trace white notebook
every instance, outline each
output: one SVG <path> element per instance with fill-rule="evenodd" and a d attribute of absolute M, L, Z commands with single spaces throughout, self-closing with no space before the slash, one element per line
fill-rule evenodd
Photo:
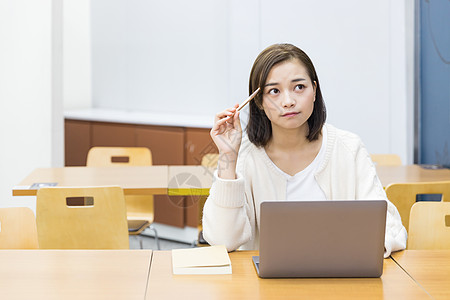
<path fill-rule="evenodd" d="M 211 246 L 209 247 L 205 247 L 186 249 L 176 249 L 172 250 L 172 256 L 173 274 L 177 275 L 190 274 L 232 274 L 231 262 L 226 249 L 225 246 Z"/>

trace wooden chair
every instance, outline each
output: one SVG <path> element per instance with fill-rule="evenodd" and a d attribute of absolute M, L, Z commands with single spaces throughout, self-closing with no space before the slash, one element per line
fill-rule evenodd
<path fill-rule="evenodd" d="M 122 188 L 110 186 L 111 187 L 60 187 L 42 188 L 37 191 L 36 217 L 38 237 L 40 248 L 45 249 L 129 249 L 129 242 L 127 226 L 126 207 Z"/>
<path fill-rule="evenodd" d="M 150 150 L 145 147 L 94 147 L 89 150 L 87 158 L 87 166 L 90 167 L 117 166 L 152 166 L 152 155 Z M 158 235 L 156 230 L 152 225 L 154 218 L 154 198 L 150 195 L 144 196 L 126 196 L 125 198 L 127 210 L 127 215 L 129 235 L 133 235 L 138 237 L 141 249 L 144 247 L 140 235 L 147 227 L 154 232 L 157 249 L 160 249 L 160 245 Z"/>
<path fill-rule="evenodd" d="M 442 196 L 441 201 L 450 201 L 450 181 L 445 181 L 443 182 L 433 182 L 411 183 L 398 183 L 389 185 L 386 189 L 387 198 L 396 206 L 399 212 L 404 226 L 408 231 L 409 225 L 409 220 L 411 208 L 416 202 L 418 195 L 441 194 Z"/>
<path fill-rule="evenodd" d="M 402 165 L 401 157 L 396 154 L 371 154 L 371 158 L 373 162 L 377 165 L 384 166 L 398 166 Z"/>
<path fill-rule="evenodd" d="M 198 230 L 199 231 L 198 238 L 197 246 L 204 246 L 209 244 L 204 240 L 202 232 L 202 220 L 203 208 L 207 198 L 207 196 L 203 196 L 205 197 L 200 197 L 198 204 L 199 213 Z M 205 167 L 216 167 L 218 162 L 219 157 L 219 153 L 207 153 L 209 154 L 205 154 L 202 158 L 201 165 Z"/>
<path fill-rule="evenodd" d="M 409 228 L 408 241 L 408 249 L 417 250 L 429 249 L 430 250 L 439 250 L 443 249 L 450 250 L 450 202 L 417 202 L 411 208 Z"/>
<path fill-rule="evenodd" d="M 0 208 L 0 249 L 39 249 L 38 242 L 35 215 L 31 209 L 26 207 L 9 207 L 7 208 Z"/>
<path fill-rule="evenodd" d="M 217 153 L 208 153 L 203 156 L 201 161 L 201 165 L 207 167 L 216 167 L 219 159 L 219 154 Z"/>

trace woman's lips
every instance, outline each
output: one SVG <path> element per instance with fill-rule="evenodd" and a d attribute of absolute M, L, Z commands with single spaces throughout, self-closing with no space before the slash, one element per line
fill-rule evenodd
<path fill-rule="evenodd" d="M 286 113 L 281 116 L 283 117 L 292 117 L 297 115 L 300 113 L 294 112 L 288 112 L 290 113 Z"/>

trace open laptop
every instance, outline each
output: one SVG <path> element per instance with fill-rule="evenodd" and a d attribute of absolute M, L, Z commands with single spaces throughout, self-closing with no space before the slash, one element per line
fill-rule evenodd
<path fill-rule="evenodd" d="M 350 201 L 265 201 L 261 203 L 260 220 L 260 256 L 254 256 L 253 261 L 259 276 L 264 278 L 287 277 L 380 277 L 383 270 L 384 240 L 385 234 L 387 202 L 383 200 L 354 200 Z"/>

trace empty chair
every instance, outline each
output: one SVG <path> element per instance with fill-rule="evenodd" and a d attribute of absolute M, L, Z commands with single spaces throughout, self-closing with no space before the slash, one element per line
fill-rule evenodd
<path fill-rule="evenodd" d="M 152 165 L 152 157 L 151 152 L 148 148 L 144 147 L 92 147 L 89 151 L 87 157 L 87 166 L 92 167 L 115 166 L 148 166 Z"/>
<path fill-rule="evenodd" d="M 402 165 L 401 157 L 396 154 L 371 154 L 371 158 L 373 162 L 377 165 L 384 166 L 398 166 Z"/>
<path fill-rule="evenodd" d="M 409 228 L 408 241 L 408 249 L 416 250 L 427 249 L 433 250 L 442 249 L 450 250 L 450 202 L 417 202 L 411 208 Z"/>
<path fill-rule="evenodd" d="M 129 249 L 129 242 L 127 226 L 126 207 L 122 188 L 110 186 L 111 187 L 62 187 L 42 188 L 37 191 L 36 218 L 39 246 L 43 249 Z"/>
<path fill-rule="evenodd" d="M 444 201 L 450 201 L 450 181 L 445 181 L 443 182 L 433 182 L 411 183 L 397 183 L 389 185 L 386 189 L 387 198 L 396 206 L 400 214 L 404 226 L 408 231 L 409 225 L 409 220 L 411 208 L 417 200 L 421 200 L 421 197 L 430 196 L 441 196 L 439 200 Z"/>
<path fill-rule="evenodd" d="M 38 242 L 36 226 L 36 219 L 32 210 L 27 207 L 10 207 L 6 208 L 0 208 L 0 249 L 38 249 Z"/>
<path fill-rule="evenodd" d="M 152 158 L 151 151 L 145 147 L 93 147 L 88 151 L 87 162 L 87 167 L 120 166 L 152 166 Z M 143 196 L 125 196 L 127 210 L 127 214 L 129 234 L 132 235 L 139 236 L 147 227 L 154 232 L 157 249 L 160 249 L 160 246 L 157 232 L 155 228 L 151 225 L 154 220 L 154 198 L 150 195 Z M 139 239 L 141 249 L 143 248 L 142 239 Z"/>
<path fill-rule="evenodd" d="M 204 240 L 202 232 L 202 219 L 203 209 L 207 196 L 202 196 L 203 197 L 200 197 L 198 202 L 199 214 L 198 230 L 199 232 L 198 237 L 198 241 L 197 245 L 199 246 L 206 245 L 209 244 Z M 219 154 L 217 153 L 206 153 L 202 158 L 201 165 L 205 167 L 212 168 L 217 167 L 218 160 L 219 158 Z"/>
<path fill-rule="evenodd" d="M 219 159 L 219 154 L 217 153 L 208 153 L 203 156 L 201 161 L 201 165 L 207 167 L 216 167 Z"/>

